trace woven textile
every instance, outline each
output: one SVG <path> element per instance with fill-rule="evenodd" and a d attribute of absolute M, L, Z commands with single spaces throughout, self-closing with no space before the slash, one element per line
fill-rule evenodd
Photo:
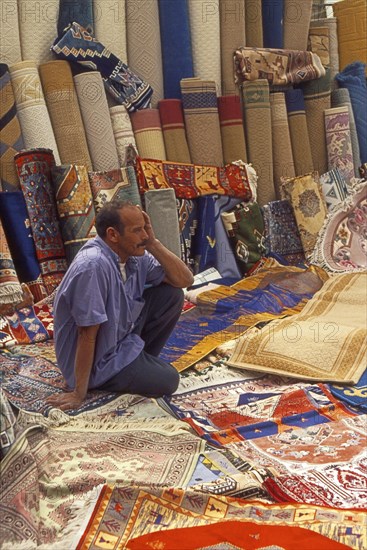
<path fill-rule="evenodd" d="M 182 79 L 180 85 L 181 87 L 182 99 L 188 143 L 192 162 L 196 164 L 209 164 L 217 166 L 223 166 L 223 157 L 221 136 L 215 82 L 211 81 L 205 81 L 198 78 Z"/>
<path fill-rule="evenodd" d="M 238 47 L 246 44 L 246 30 L 245 17 L 246 3 L 236 0 L 221 0 L 219 7 L 220 9 L 220 42 L 222 93 L 223 96 L 231 95 L 239 93 L 238 87 L 235 86 L 234 78 L 233 53 Z"/>
<path fill-rule="evenodd" d="M 288 200 L 280 200 L 278 201 L 273 201 L 262 207 L 264 220 L 265 234 L 265 246 L 268 254 L 276 254 L 281 256 L 285 261 L 291 265 L 296 265 L 305 261 L 305 258 L 299 232 L 291 204 Z"/>
<path fill-rule="evenodd" d="M 15 158 L 18 175 L 26 203 L 35 244 L 37 257 L 40 265 L 43 280 L 47 293 L 50 294 L 59 284 L 67 268 L 64 247 L 60 231 L 51 179 L 51 171 L 55 163 L 54 157 L 49 149 L 36 149 L 18 153 Z"/>
<path fill-rule="evenodd" d="M 128 200 L 137 205 L 141 205 L 141 202 L 136 179 L 134 168 L 130 166 L 127 167 L 107 172 L 89 172 L 89 180 L 93 198 L 96 214 L 104 204 L 113 200 Z"/>
<path fill-rule="evenodd" d="M 269 84 L 276 85 L 295 84 L 319 78 L 325 75 L 325 70 L 321 63 L 319 57 L 311 52 L 294 50 L 283 50 L 267 48 L 265 49 L 257 48 L 243 47 L 236 50 L 234 58 L 235 62 L 236 82 L 250 81 L 267 78 Z"/>
<path fill-rule="evenodd" d="M 349 108 L 346 106 L 328 109 L 324 111 L 326 136 L 328 159 L 328 166 L 329 170 L 338 168 L 348 182 L 354 177 L 354 170 L 352 146 L 350 129 Z"/>
<path fill-rule="evenodd" d="M 284 17 L 283 13 L 284 9 L 284 0 L 262 0 L 262 14 L 263 36 L 263 48 L 272 48 L 283 49 L 283 25 Z"/>
<path fill-rule="evenodd" d="M 206 495 L 178 489 L 136 488 L 118 486 L 112 487 L 106 486 L 102 491 L 79 543 L 75 540 L 73 545 L 79 550 L 90 550 L 108 537 L 121 547 L 132 548 L 179 548 L 186 550 L 200 546 L 200 548 L 240 548 L 244 539 L 238 538 L 234 541 L 235 545 L 226 543 L 222 535 L 237 532 L 229 527 L 243 519 L 245 523 L 240 523 L 240 532 L 244 534 L 247 527 L 256 525 L 257 530 L 252 531 L 253 536 L 246 539 L 246 548 L 260 548 L 257 543 L 260 536 L 259 527 L 274 527 L 274 531 L 282 525 L 286 526 L 288 537 L 293 527 L 302 527 L 306 533 L 323 533 L 330 538 L 361 549 L 358 541 L 365 538 L 363 513 L 356 510 L 353 514 L 352 527 L 346 532 L 340 530 L 340 522 L 349 524 L 351 515 L 349 511 L 318 507 L 314 505 L 247 503 L 243 500 L 217 495 Z M 283 548 L 287 535 L 282 533 L 275 538 L 266 539 L 266 548 L 279 547 L 277 543 L 281 542 Z M 333 546 L 331 541 L 326 539 L 325 548 L 341 550 L 349 546 Z M 116 514 L 116 508 L 130 511 L 129 518 Z M 201 524 L 208 535 L 201 539 L 197 530 Z M 290 548 L 295 549 L 303 538 L 301 533 L 297 531 L 296 545 Z M 324 548 L 324 538 L 318 548 Z M 142 535 L 148 537 L 146 546 Z M 130 539 L 140 537 L 134 542 Z M 117 530 L 110 526 L 116 525 Z"/>
<path fill-rule="evenodd" d="M 324 117 L 324 111 L 330 108 L 331 104 L 330 72 L 327 68 L 325 76 L 315 81 L 306 83 L 303 87 L 307 125 L 314 169 L 321 174 L 325 173 L 328 169 L 327 156 L 326 139 Z"/>
<path fill-rule="evenodd" d="M 125 5 L 127 0 L 93 0 L 94 30 L 94 35 L 98 41 L 102 44 L 117 57 L 127 63 L 127 42 Z M 78 18 L 71 21 L 76 21 L 81 24 Z"/>
<path fill-rule="evenodd" d="M 29 149 L 41 147 L 52 149 L 56 162 L 59 162 L 59 154 L 49 113 L 47 109 L 41 83 L 36 64 L 34 61 L 23 61 L 9 67 L 16 105 L 25 148 Z"/>
<path fill-rule="evenodd" d="M 143 109 L 131 115 L 131 122 L 136 142 L 137 149 L 140 156 L 149 158 L 153 158 L 162 160 L 166 160 L 166 154 L 163 133 L 158 109 Z"/>
<path fill-rule="evenodd" d="M 46 296 L 46 290 L 43 282 L 39 263 L 37 257 L 31 226 L 24 197 L 21 191 L 7 192 L 0 193 L 0 217 L 2 221 L 8 244 L 18 277 L 21 282 L 27 284 L 34 298 L 35 302 L 37 302 Z"/>
<path fill-rule="evenodd" d="M 245 14 L 246 36 L 246 45 L 252 47 L 263 48 L 263 36 L 262 13 L 262 0 L 246 0 L 245 5 Z"/>
<path fill-rule="evenodd" d="M 329 32 L 329 42 L 330 64 L 330 75 L 331 89 L 335 89 L 337 86 L 335 81 L 335 77 L 339 70 L 339 51 L 337 30 L 338 22 L 336 17 L 330 17 L 326 18 L 322 18 L 315 20 L 311 20 L 310 27 L 327 27 Z"/>
<path fill-rule="evenodd" d="M 347 88 L 349 92 L 356 125 L 360 151 L 360 160 L 361 164 L 367 162 L 367 87 L 365 75 L 365 64 L 360 62 L 356 62 L 349 65 L 340 73 L 335 76 L 339 87 L 343 88 Z"/>
<path fill-rule="evenodd" d="M 194 271 L 194 260 L 192 252 L 192 242 L 195 235 L 198 223 L 197 205 L 195 200 L 183 199 L 177 199 L 179 223 L 180 238 L 181 246 L 181 258 L 185 263 L 188 266 Z"/>
<path fill-rule="evenodd" d="M 367 63 L 366 43 L 367 39 L 366 12 L 367 7 L 366 0 L 353 0 L 345 1 L 345 0 L 336 4 L 333 8 L 335 16 L 338 22 L 338 31 L 337 29 L 339 47 L 340 69 L 343 70 L 347 65 L 356 61 Z"/>
<path fill-rule="evenodd" d="M 285 99 L 285 93 L 279 93 L 270 94 L 270 104 L 271 118 L 272 138 L 273 160 L 273 174 L 276 193 L 280 199 L 280 185 L 282 176 L 291 178 L 295 176 L 295 172 L 290 133 L 289 129 Z"/>
<path fill-rule="evenodd" d="M 216 84 L 217 94 L 221 95 L 221 45 L 219 37 L 220 33 L 220 0 L 212 0 L 209 5 L 205 0 L 188 0 L 190 31 L 194 74 L 205 80 L 213 80 Z"/>
<path fill-rule="evenodd" d="M 309 31 L 308 40 L 308 45 L 307 49 L 318 55 L 321 61 L 324 66 L 330 66 L 331 62 L 330 57 L 330 49 L 329 28 L 326 26 L 321 26 L 319 27 L 310 27 Z"/>
<path fill-rule="evenodd" d="M 301 89 L 286 90 L 285 96 L 288 119 L 289 131 L 291 141 L 292 153 L 294 163 L 295 175 L 300 176 L 313 171 L 313 164 L 310 141 L 308 131 L 303 93 Z"/>
<path fill-rule="evenodd" d="M 367 281 L 365 272 L 355 274 L 342 274 L 329 279 L 318 293 L 312 298 L 301 312 L 288 320 L 276 320 L 263 331 L 249 335 L 238 342 L 228 364 L 237 368 L 289 375 L 304 379 L 352 383 L 357 383 L 365 369 L 366 337 L 366 309 L 364 298 Z M 285 342 L 291 343 L 288 347 Z"/>
<path fill-rule="evenodd" d="M 74 163 L 80 165 L 84 165 L 91 169 L 91 162 L 78 100 L 75 89 L 70 65 L 67 61 L 53 61 L 40 65 L 39 69 L 48 109 L 55 133 L 55 136 L 60 154 L 61 163 L 66 164 Z"/>
<path fill-rule="evenodd" d="M 3 228 L 2 222 L 0 218 L 0 304 L 15 304 L 21 302 L 23 293 L 21 287 L 14 265 Z"/>
<path fill-rule="evenodd" d="M 160 101 L 158 105 L 164 140 L 167 160 L 175 162 L 191 163 L 191 159 L 186 136 L 185 125 L 181 100 L 177 99 L 166 99 Z"/>
<path fill-rule="evenodd" d="M 149 159 L 137 159 L 137 170 L 139 187 L 142 194 L 147 190 L 173 187 L 177 197 L 190 199 L 200 196 L 217 194 L 240 197 L 245 201 L 250 201 L 253 197 L 248 177 L 246 165 L 242 166 L 238 166 L 234 164 L 229 164 L 222 168 L 214 166 L 209 166 L 179 163 L 161 162 Z"/>
<path fill-rule="evenodd" d="M 331 393 L 339 399 L 354 407 L 360 409 L 366 413 L 367 411 L 367 370 L 366 370 L 356 385 L 352 386 L 353 387 L 342 385 L 330 385 L 330 389 Z"/>
<path fill-rule="evenodd" d="M 0 431 L 1 429 L 0 438 L 0 452 L 1 460 L 9 451 L 11 446 L 15 440 L 15 432 L 14 427 L 16 422 L 16 418 L 14 413 L 4 393 L 0 387 Z"/>
<path fill-rule="evenodd" d="M 128 113 L 123 105 L 118 105 L 109 109 L 113 132 L 115 140 L 119 163 L 120 166 L 125 166 L 127 162 L 127 149 L 131 144 L 136 150 L 136 144 L 130 118 Z"/>
<path fill-rule="evenodd" d="M 95 215 L 94 205 L 86 167 L 74 165 L 55 166 L 52 171 L 52 179 L 56 202 L 57 210 L 60 222 L 60 228 L 65 250 L 68 266 L 79 250 L 87 240 L 95 236 L 96 232 L 94 227 Z"/>
<path fill-rule="evenodd" d="M 36 0 L 18 0 L 19 20 L 19 26 L 22 60 L 32 60 L 38 65 L 52 59 L 50 47 L 57 33 L 57 28 L 59 0 L 51 0 L 47 3 Z"/>
<path fill-rule="evenodd" d="M 62 35 L 65 30 L 72 22 L 76 21 L 89 31 L 93 33 L 94 26 L 93 9 L 93 0 L 80 0 L 76 3 L 69 0 L 59 0 L 59 9 L 57 25 L 57 36 Z"/>
<path fill-rule="evenodd" d="M 362 181 L 355 189 L 353 194 L 331 209 L 318 237 L 312 259 L 317 265 L 321 265 L 328 271 L 339 273 L 348 270 L 358 269 L 367 267 L 366 251 L 366 226 L 367 192 L 366 183 Z"/>
<path fill-rule="evenodd" d="M 240 203 L 234 207 L 231 211 L 225 212 L 221 216 L 224 226 L 229 237 L 241 273 L 244 274 L 251 270 L 265 253 L 264 238 L 264 224 L 262 214 L 257 203 L 249 203 L 251 204 Z"/>
<path fill-rule="evenodd" d="M 240 99 L 237 95 L 226 95 L 218 98 L 218 107 L 222 142 L 224 163 L 230 163 L 234 161 L 241 160 L 247 163 L 247 155 L 242 115 L 242 111 Z"/>
<path fill-rule="evenodd" d="M 181 251 L 179 227 L 179 223 L 175 193 L 173 189 L 158 189 L 145 192 L 144 197 L 145 209 L 150 217 L 154 232 L 157 238 L 172 252 L 178 257 L 181 258 Z"/>
<path fill-rule="evenodd" d="M 22 345 L 35 344 L 46 341 L 53 337 L 53 312 L 52 307 L 38 307 L 37 305 L 18 309 L 12 314 L 5 317 L 1 318 L 0 338 L 0 348 L 5 347 L 12 346 L 16 344 Z M 9 398 L 13 404 L 11 393 L 13 392 L 8 392 L 7 386 L 4 379 L 2 382 L 3 387 Z M 26 395 L 27 391 L 26 380 L 24 380 L 22 390 Z M 19 380 L 17 380 L 18 386 L 16 392 L 19 391 Z M 4 377 L 4 370 L 2 373 L 2 380 Z"/>
<path fill-rule="evenodd" d="M 129 64 L 134 72 L 135 70 L 146 82 L 150 83 L 153 90 L 153 94 L 151 99 L 152 107 L 156 108 L 159 100 L 164 97 L 163 86 L 162 50 L 161 44 L 158 0 L 148 0 L 136 2 L 135 0 L 126 0 L 126 16 L 127 48 Z"/>
<path fill-rule="evenodd" d="M 245 82 L 242 86 L 243 102 L 248 160 L 254 167 L 258 176 L 257 199 L 259 205 L 263 205 L 275 199 L 275 190 L 273 176 L 272 140 L 271 125 L 271 119 L 269 93 L 269 86 L 267 80 L 263 79 L 256 82 Z"/>
<path fill-rule="evenodd" d="M 214 218 L 215 230 L 216 252 L 216 269 L 218 270 L 222 277 L 232 277 L 238 279 L 242 278 L 238 267 L 233 250 L 230 244 L 228 236 L 224 228 L 223 223 L 221 218 L 221 214 L 232 209 L 235 205 L 239 203 L 241 199 L 224 196 L 214 197 Z"/>
<path fill-rule="evenodd" d="M 216 267 L 217 248 L 217 244 L 215 236 L 215 216 L 214 205 L 216 198 L 215 196 L 207 196 L 196 199 L 197 206 L 198 224 L 194 239 L 193 240 L 193 254 L 195 263 L 194 274 L 200 274 L 208 269 Z"/>
<path fill-rule="evenodd" d="M 344 175 L 336 168 L 320 176 L 320 181 L 325 199 L 328 210 L 329 209 L 340 204 L 348 195 L 348 189 L 346 181 Z"/>
<path fill-rule="evenodd" d="M 359 178 L 360 154 L 359 145 L 357 132 L 356 125 L 354 117 L 353 110 L 348 89 L 344 88 L 340 88 L 332 91 L 331 96 L 331 107 L 348 107 L 350 135 L 351 139 L 353 157 L 354 171 L 354 175 Z"/>
<path fill-rule="evenodd" d="M 117 102 L 123 104 L 129 112 L 149 106 L 152 90 L 150 86 L 133 73 L 125 63 L 107 49 L 82 27 L 76 23 L 73 23 L 63 36 L 57 39 L 52 46 L 53 52 L 59 57 L 68 61 L 78 62 L 99 71 L 101 74 L 107 91 L 115 98 Z"/>
<path fill-rule="evenodd" d="M 161 357 L 165 360 L 172 363 L 178 371 L 182 371 L 195 363 L 219 346 L 245 333 L 250 327 L 273 319 L 282 316 L 300 311 L 307 300 L 322 283 L 313 268 L 305 274 L 301 268 L 279 266 L 275 260 L 267 260 L 261 271 L 242 280 L 229 287 L 221 285 L 216 289 L 201 293 L 197 299 L 197 307 L 183 314 L 161 353 Z M 279 283 L 280 277 L 287 279 L 291 275 L 290 285 Z"/>
<path fill-rule="evenodd" d="M 21 55 L 20 40 L 18 18 L 19 17 L 17 0 L 11 0 L 1 5 L 1 20 L 0 51 L 0 58 L 2 62 L 9 65 L 21 61 Z"/>
<path fill-rule="evenodd" d="M 14 155 L 24 147 L 23 139 L 17 113 L 13 90 L 7 65 L 0 63 L 0 128 L 1 132 L 0 147 L 0 178 L 3 191 L 11 191 L 19 188 L 19 183 L 14 162 Z"/>
<path fill-rule="evenodd" d="M 312 0 L 284 0 L 284 14 L 283 45 L 284 49 L 293 50 L 307 50 L 308 40 L 308 34 L 312 11 Z"/>
<path fill-rule="evenodd" d="M 102 78 L 98 71 L 80 73 L 74 77 L 74 82 L 83 122 L 92 163 L 93 170 L 98 171 L 108 171 L 119 167 L 119 162 L 106 95 Z"/>
<path fill-rule="evenodd" d="M 299 231 L 302 244 L 306 259 L 312 254 L 319 232 L 324 222 L 327 213 L 327 209 L 319 181 L 318 172 L 313 173 L 291 179 L 284 179 L 281 188 L 282 199 L 288 199 L 292 206 Z"/>
<path fill-rule="evenodd" d="M 173 2 L 170 0 L 159 0 L 159 17 L 161 40 L 163 68 L 164 94 L 164 98 L 181 98 L 180 81 L 184 78 L 190 78 L 194 76 L 193 60 L 191 42 L 188 0 L 177 0 Z"/>

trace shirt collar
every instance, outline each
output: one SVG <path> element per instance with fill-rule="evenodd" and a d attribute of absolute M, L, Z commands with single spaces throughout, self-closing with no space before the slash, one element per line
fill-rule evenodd
<path fill-rule="evenodd" d="M 115 262 L 120 265 L 120 258 L 117 253 L 114 252 L 105 242 L 102 238 L 97 235 L 95 238 L 95 242 L 105 253 L 108 256 Z M 126 263 L 126 267 L 128 266 L 133 270 L 137 269 L 138 261 L 137 257 L 132 256 L 128 258 Z"/>

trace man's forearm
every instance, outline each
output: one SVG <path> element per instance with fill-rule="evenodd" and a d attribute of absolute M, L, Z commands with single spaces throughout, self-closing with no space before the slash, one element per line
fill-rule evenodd
<path fill-rule="evenodd" d="M 173 286 L 180 288 L 185 288 L 191 286 L 194 280 L 192 273 L 183 261 L 170 251 L 156 238 L 154 241 L 147 249 L 159 262 L 164 270 L 166 275 L 166 280 Z"/>
<path fill-rule="evenodd" d="M 95 353 L 95 349 L 97 334 L 99 326 L 87 327 L 78 327 L 78 337 L 74 368 L 75 368 L 75 386 L 74 391 L 83 399 L 84 399 L 88 390 L 88 386 L 90 375 L 93 365 Z"/>

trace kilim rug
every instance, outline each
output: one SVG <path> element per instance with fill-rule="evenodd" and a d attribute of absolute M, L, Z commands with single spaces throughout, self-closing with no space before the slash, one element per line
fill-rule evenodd
<path fill-rule="evenodd" d="M 348 2 L 344 1 L 333 7 L 333 11 L 338 23 L 338 31 L 337 29 L 339 51 L 340 69 L 342 70 L 349 64 L 357 60 L 367 64 L 367 57 L 365 45 L 367 38 L 367 31 L 365 22 L 366 4 L 366 0 L 349 0 Z"/>
<path fill-rule="evenodd" d="M 365 303 L 366 273 L 356 273 L 354 274 L 340 274 L 329 279 L 303 309 L 300 313 L 287 320 L 276 320 L 263 330 L 247 335 L 239 340 L 229 361 L 230 365 L 240 368 L 272 373 L 285 374 L 299 378 L 320 381 L 320 380 L 353 384 L 357 383 L 365 370 L 365 356 L 367 348 L 366 337 L 366 307 Z"/>
<path fill-rule="evenodd" d="M 226 232 L 222 223 L 221 214 L 231 210 L 235 205 L 239 203 L 241 199 L 234 198 L 226 196 L 222 196 L 214 198 L 214 220 L 216 249 L 216 268 L 223 277 L 233 277 L 237 279 L 241 279 L 241 274 L 240 272 Z"/>
<path fill-rule="evenodd" d="M 220 43 L 222 96 L 237 94 L 238 96 L 239 91 L 234 82 L 233 57 L 233 53 L 238 46 L 246 44 L 246 28 L 245 19 L 246 3 L 235 0 L 223 0 L 219 3 L 220 15 Z"/>
<path fill-rule="evenodd" d="M 363 514 L 358 510 L 346 511 L 309 505 L 297 505 L 265 504 L 260 502 L 246 503 L 241 500 L 228 497 L 207 495 L 173 489 L 140 490 L 122 486 L 105 486 L 100 494 L 88 525 L 82 533 L 78 545 L 75 539 L 74 544 L 78 550 L 96 549 L 104 541 L 110 541 L 116 548 L 133 547 L 130 539 L 151 533 L 157 536 L 157 547 L 153 541 L 153 547 L 161 548 L 159 537 L 169 533 L 168 529 L 176 529 L 188 527 L 205 526 L 215 528 L 216 523 L 231 520 L 249 522 L 263 527 L 272 526 L 302 527 L 308 531 L 323 534 L 332 540 L 340 541 L 350 547 L 362 550 L 366 537 L 363 522 Z M 211 548 L 219 548 L 216 542 L 207 538 L 204 547 Z M 177 536 L 175 541 L 183 543 L 189 539 Z M 138 541 L 135 548 L 145 548 Z M 233 548 L 233 546 L 221 546 L 220 548 Z M 251 540 L 258 540 L 258 533 Z M 237 540 L 234 547 L 240 547 Z M 278 538 L 274 543 L 278 546 Z M 248 523 L 242 523 L 243 528 Z"/>
<path fill-rule="evenodd" d="M 177 199 L 177 203 L 179 223 L 179 227 L 181 247 L 181 259 L 190 267 L 194 270 L 194 260 L 192 252 L 192 243 L 198 224 L 197 205 L 195 200 L 185 199 Z"/>
<path fill-rule="evenodd" d="M 220 35 L 220 6 L 221 2 L 218 0 L 212 0 L 209 5 L 204 2 L 195 0 L 188 0 L 190 31 L 191 46 L 192 50 L 194 74 L 205 80 L 212 80 L 215 82 L 218 95 L 221 95 L 221 44 L 219 39 Z"/>
<path fill-rule="evenodd" d="M 164 93 L 166 99 L 181 99 L 180 81 L 184 78 L 190 78 L 194 76 L 192 48 L 191 43 L 188 0 L 177 0 L 173 2 L 170 0 L 159 0 L 158 4 L 159 10 L 159 17 L 160 39 L 162 51 Z M 154 67 L 156 62 L 154 58 Z M 179 55 L 179 63 L 177 61 Z"/>
<path fill-rule="evenodd" d="M 307 125 L 304 98 L 303 93 L 301 89 L 294 89 L 285 91 L 285 98 L 287 111 L 289 130 L 295 174 L 300 176 L 308 173 L 314 171 L 310 142 Z"/>
<path fill-rule="evenodd" d="M 308 49 L 308 34 L 312 11 L 312 0 L 284 0 L 283 8 L 284 12 L 283 35 L 283 45 L 284 49 L 293 50 L 299 50 L 304 51 Z"/>
<path fill-rule="evenodd" d="M 181 251 L 179 225 L 177 207 L 175 193 L 173 189 L 158 189 L 147 191 L 144 196 L 145 209 L 150 218 L 156 237 L 172 252 L 178 257 L 181 258 Z"/>
<path fill-rule="evenodd" d="M 267 260 L 262 268 L 258 273 L 240 281 L 229 287 L 221 286 L 213 290 L 199 294 L 196 308 L 187 312 L 181 317 L 161 354 L 162 358 L 173 364 L 178 371 L 182 371 L 204 357 L 221 344 L 238 337 L 251 327 L 255 325 L 281 316 L 290 315 L 301 310 L 304 304 L 322 284 L 320 277 L 324 277 L 325 272 L 312 267 L 306 271 L 299 268 L 281 266 L 274 260 Z"/>
<path fill-rule="evenodd" d="M 223 150 L 223 156 L 225 164 L 240 160 L 247 163 L 247 156 L 241 103 L 238 95 L 226 95 L 218 98 L 218 107 L 221 133 Z"/>
<path fill-rule="evenodd" d="M 15 160 L 20 183 L 26 203 L 33 235 L 37 256 L 40 266 L 43 280 L 47 293 L 51 294 L 58 285 L 67 269 L 66 257 L 58 220 L 54 194 L 51 181 L 51 171 L 55 164 L 55 159 L 50 149 L 33 149 L 17 153 Z"/>
<path fill-rule="evenodd" d="M 158 109 L 143 109 L 136 112 L 131 115 L 131 122 L 139 155 L 145 158 L 152 158 L 162 160 L 166 160 L 166 154 L 163 133 Z"/>
<path fill-rule="evenodd" d="M 62 164 L 71 164 L 84 165 L 90 170 L 92 166 L 79 105 L 72 74 L 71 68 L 68 62 L 59 60 L 43 64 L 39 67 L 40 75 L 48 109 L 55 133 L 55 137 L 57 142 Z"/>
<path fill-rule="evenodd" d="M 36 61 L 22 61 L 9 67 L 12 85 L 22 134 L 25 148 L 29 149 L 36 148 L 50 148 L 53 152 L 56 162 L 60 163 L 60 158 L 52 124 L 46 104 L 38 71 Z"/>
<path fill-rule="evenodd" d="M 21 54 L 19 29 L 18 18 L 19 17 L 18 10 L 18 4 L 17 0 L 10 0 L 7 4 L 3 6 L 2 21 L 2 30 L 0 38 L 0 49 L 2 62 L 9 65 L 21 61 Z"/>
<path fill-rule="evenodd" d="M 0 152 L 0 178 L 3 191 L 15 191 L 19 186 L 19 182 L 14 163 L 14 154 L 24 148 L 23 138 L 21 132 L 15 101 L 14 94 L 10 78 L 9 70 L 7 65 L 0 63 L 0 127 L 1 131 Z"/>
<path fill-rule="evenodd" d="M 223 166 L 223 157 L 221 135 L 217 100 L 216 83 L 211 80 L 205 80 L 197 78 L 187 78 L 180 81 L 186 131 L 191 158 L 193 163 L 206 165 Z"/>
<path fill-rule="evenodd" d="M 105 203 L 115 199 L 132 201 L 135 205 L 141 205 L 141 201 L 140 197 L 134 169 L 131 165 L 123 168 L 106 172 L 89 172 L 89 181 L 93 198 L 95 211 L 98 212 Z"/>
<path fill-rule="evenodd" d="M 246 0 L 245 5 L 246 42 L 246 45 L 253 47 L 259 48 L 263 48 L 263 37 L 262 14 L 262 0 Z"/>
<path fill-rule="evenodd" d="M 14 413 L 4 393 L 0 387 L 0 431 L 1 429 L 0 438 L 0 455 L 1 461 L 9 451 L 11 447 L 15 440 L 15 430 L 16 418 Z"/>
<path fill-rule="evenodd" d="M 284 93 L 279 92 L 270 94 L 270 103 L 271 121 L 272 139 L 273 161 L 273 174 L 275 187 L 278 198 L 280 198 L 280 186 L 282 177 L 295 177 L 295 171 L 289 127 L 288 123 L 287 112 Z"/>
<path fill-rule="evenodd" d="M 348 89 L 344 88 L 340 88 L 332 91 L 331 96 L 331 106 L 334 107 L 348 106 L 350 127 L 350 131 L 352 147 L 354 170 L 354 175 L 359 178 L 359 173 L 358 171 L 360 163 L 360 154 L 358 138 L 355 120 L 354 117 L 353 110 Z"/>
<path fill-rule="evenodd" d="M 119 167 L 119 162 L 105 90 L 101 74 L 97 71 L 88 71 L 74 76 L 74 82 L 81 113 L 93 169 L 95 171 L 106 171 L 115 169 Z M 107 5 L 103 7 L 102 14 L 107 9 Z"/>
<path fill-rule="evenodd" d="M 161 43 L 158 0 L 151 0 L 148 2 L 137 2 L 134 0 L 126 0 L 126 18 L 127 48 L 128 60 L 131 67 L 135 71 L 147 82 L 149 82 L 153 90 L 153 94 L 151 99 L 152 107 L 156 108 L 159 100 L 164 97 L 163 84 L 162 50 Z M 179 86 L 179 78 L 177 84 L 177 89 Z"/>
<path fill-rule="evenodd" d="M 186 136 L 184 119 L 182 105 L 182 101 L 179 99 L 167 99 L 159 101 L 158 105 L 164 140 L 167 160 L 177 162 L 190 163 L 191 159 Z"/>
<path fill-rule="evenodd" d="M 93 0 L 79 0 L 78 3 L 72 3 L 68 0 L 59 0 L 59 8 L 57 26 L 57 36 L 61 36 L 68 25 L 74 21 L 77 21 L 89 31 L 93 32 L 94 27 L 93 12 Z"/>
<path fill-rule="evenodd" d="M 145 158 L 137 158 L 137 171 L 139 188 L 141 194 L 148 190 L 152 189 L 173 188 L 177 197 L 191 199 L 207 195 L 225 195 L 238 197 L 245 201 L 249 201 L 253 199 L 253 195 L 249 180 L 249 176 L 247 172 L 247 165 L 243 165 L 229 164 L 224 167 L 220 167 L 213 165 L 202 165 L 179 163 L 174 163 Z"/>
<path fill-rule="evenodd" d="M 50 50 L 50 46 L 57 34 L 57 27 L 59 0 L 51 0 L 46 5 L 35 0 L 18 0 L 19 25 L 20 37 L 22 60 L 33 60 L 37 66 L 40 64 L 52 59 L 52 54 Z M 47 144 L 43 145 L 39 144 L 37 146 L 47 146 Z"/>
<path fill-rule="evenodd" d="M 195 265 L 194 274 L 200 274 L 210 268 L 215 268 L 217 264 L 216 260 L 217 256 L 217 245 L 215 235 L 215 209 L 214 205 L 216 198 L 215 196 L 208 196 L 196 199 L 198 212 L 198 224 L 196 233 L 193 242 L 193 253 L 195 261 Z"/>
<path fill-rule="evenodd" d="M 8 245 L 1 220 L 0 221 L 0 305 L 16 304 L 22 301 L 23 292 L 17 275 Z"/>
<path fill-rule="evenodd" d="M 47 294 L 42 278 L 40 267 L 38 260 L 30 222 L 24 197 L 21 191 L 8 192 L 0 192 L 0 216 L 6 236 L 12 259 L 20 282 L 27 284 L 34 298 L 35 302 L 42 300 Z"/>
<path fill-rule="evenodd" d="M 345 178 L 343 174 L 336 168 L 335 170 L 331 170 L 320 176 L 320 181 L 325 199 L 327 207 L 330 211 L 330 208 L 339 206 L 346 198 L 349 192 Z"/>
<path fill-rule="evenodd" d="M 87 169 L 85 166 L 69 165 L 63 165 L 52 168 L 52 178 L 56 201 L 56 205 L 60 222 L 60 228 L 65 250 L 67 262 L 69 266 L 79 250 L 88 240 L 96 235 L 94 223 L 95 219 L 95 212 L 92 194 L 89 182 Z"/>
<path fill-rule="evenodd" d="M 100 42 L 110 51 L 114 53 L 117 57 L 127 63 L 127 34 L 126 29 L 125 0 L 97 0 L 93 0 L 94 32 L 95 37 Z M 81 23 L 78 18 L 71 20 Z"/>
<path fill-rule="evenodd" d="M 312 257 L 312 262 L 324 267 L 327 271 L 337 273 L 342 273 L 347 270 L 364 269 L 367 267 L 366 249 L 366 238 L 365 231 L 366 223 L 367 193 L 367 186 L 366 182 L 361 182 L 354 190 L 353 194 L 337 205 L 330 210 L 318 237 Z"/>
<path fill-rule="evenodd" d="M 311 20 L 310 27 L 327 27 L 329 32 L 329 43 L 330 65 L 330 75 L 331 89 L 337 88 L 337 85 L 335 81 L 335 77 L 339 70 L 339 51 L 337 30 L 338 22 L 336 17 L 326 17 L 328 18 L 323 18 Z"/>
<path fill-rule="evenodd" d="M 263 36 L 263 44 L 264 48 L 272 48 L 283 49 L 283 26 L 284 22 L 283 9 L 284 0 L 262 0 L 262 14 Z"/>
<path fill-rule="evenodd" d="M 353 386 L 337 385 L 330 385 L 330 390 L 332 394 L 342 401 L 359 409 L 367 413 L 367 369 L 361 377 L 357 384 Z"/>
<path fill-rule="evenodd" d="M 320 25 L 319 27 L 310 27 L 308 37 L 308 45 L 307 49 L 313 52 L 319 56 L 321 61 L 324 66 L 330 66 L 331 61 L 330 58 L 330 50 L 329 27 Z"/>
<path fill-rule="evenodd" d="M 125 166 L 127 163 L 127 149 L 129 146 L 133 146 L 137 152 L 135 139 L 131 123 L 130 117 L 126 109 L 122 104 L 109 109 L 118 157 L 120 166 Z"/>
<path fill-rule="evenodd" d="M 243 47 L 236 50 L 235 55 L 235 66 L 236 82 L 251 81 L 266 78 L 271 85 L 276 85 L 295 84 L 319 78 L 325 75 L 325 69 L 321 63 L 320 59 L 317 55 L 307 51 L 286 50 L 271 48 L 259 48 Z"/>
<path fill-rule="evenodd" d="M 354 169 L 352 145 L 350 127 L 349 110 L 347 106 L 337 107 L 324 110 L 326 138 L 328 159 L 328 168 L 331 170 L 338 168 L 348 182 L 354 177 Z"/>

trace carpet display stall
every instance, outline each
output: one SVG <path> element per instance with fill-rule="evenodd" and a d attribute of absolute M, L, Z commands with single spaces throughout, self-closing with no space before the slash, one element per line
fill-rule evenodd
<path fill-rule="evenodd" d="M 0 64 L 0 456 L 1 463 L 0 546 L 6 550 L 84 550 L 136 548 L 214 548 L 367 549 L 366 403 L 367 139 L 365 0 L 278 0 L 53 0 L 47 1 L 11 0 L 1 3 Z M 86 242 L 96 235 L 95 218 L 102 206 L 115 199 L 131 201 L 148 212 L 157 238 L 192 270 L 195 282 L 186 290 L 180 317 L 160 355 L 181 374 L 176 393 L 157 398 L 95 390 L 89 391 L 79 408 L 64 411 L 50 404 L 49 397 L 67 390 L 57 359 L 54 344 L 54 299 L 66 271 Z"/>

